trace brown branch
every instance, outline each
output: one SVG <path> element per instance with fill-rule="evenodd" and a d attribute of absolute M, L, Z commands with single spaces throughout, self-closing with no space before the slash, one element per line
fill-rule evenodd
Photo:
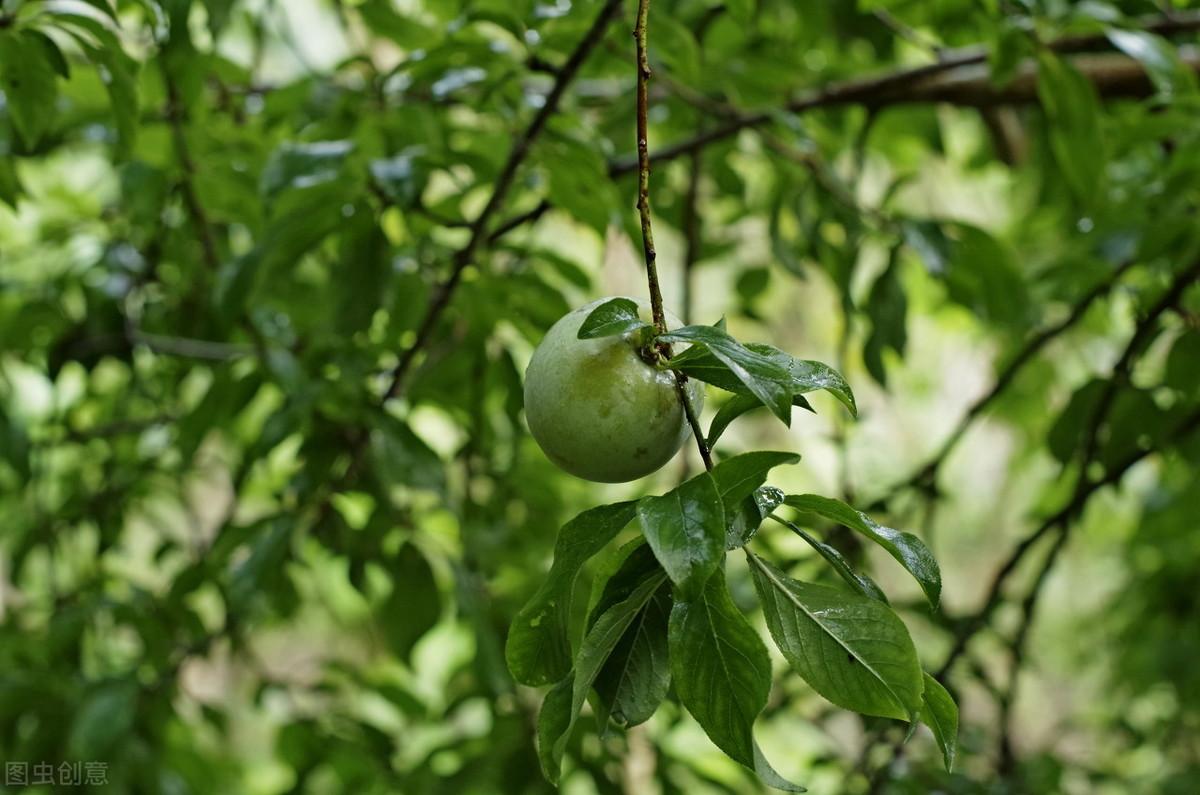
<path fill-rule="evenodd" d="M 656 252 L 653 235 L 649 197 L 650 163 L 648 144 L 648 125 L 649 81 L 652 75 L 648 54 L 648 30 L 649 0 L 639 0 L 636 25 L 633 33 L 636 43 L 637 63 L 636 106 L 638 184 L 637 208 L 639 213 L 644 255 L 654 324 L 659 333 L 665 333 L 667 329 L 656 264 Z"/>
<path fill-rule="evenodd" d="M 654 323 L 659 333 L 665 333 L 667 329 L 660 284 L 657 271 L 649 195 L 649 186 L 651 166 L 648 147 L 648 133 L 649 81 L 652 75 L 648 55 L 648 21 L 650 0 L 639 0 L 636 23 L 633 34 L 636 42 L 637 64 L 636 116 L 637 146 L 639 161 L 639 175 L 637 208 L 639 212 L 648 285 Z M 713 469 L 711 455 L 696 413 L 686 389 L 687 377 L 678 371 L 672 371 L 678 396 L 706 469 Z M 661 356 L 669 360 L 671 353 L 669 345 L 660 343 L 658 347 Z"/>
<path fill-rule="evenodd" d="M 535 222 L 553 207 L 548 200 L 543 199 L 534 207 L 528 211 L 516 215 L 502 222 L 488 237 L 488 243 L 493 244 L 512 231 L 526 224 Z"/>
<path fill-rule="evenodd" d="M 453 255 L 450 275 L 434 288 L 431 298 L 412 343 L 401 355 L 391 374 L 390 384 L 384 395 L 384 402 L 402 393 L 405 380 L 422 349 L 427 345 L 442 314 L 448 306 L 465 270 L 474 261 L 477 250 L 489 239 L 488 226 L 502 205 L 515 180 L 516 174 L 528 155 L 532 145 L 557 109 L 565 92 L 594 48 L 599 44 L 620 6 L 620 0 L 607 0 L 584 36 L 558 72 L 553 85 L 543 104 L 524 131 L 517 137 L 495 182 L 487 203 L 471 224 L 468 242 Z"/>
<path fill-rule="evenodd" d="M 1025 63 L 1011 82 L 1002 87 L 993 86 L 987 65 L 988 49 L 977 46 L 944 52 L 938 62 L 867 77 L 833 83 L 805 94 L 785 104 L 782 109 L 794 113 L 850 105 L 862 105 L 877 108 L 899 104 L 942 102 L 979 107 L 1010 103 L 1036 101 L 1036 68 L 1032 62 Z M 1093 81 L 1102 96 L 1139 96 L 1151 89 L 1150 83 L 1139 63 L 1124 56 L 1111 54 L 1074 59 L 1074 65 Z M 777 111 L 773 109 L 744 114 L 684 140 L 655 151 L 650 157 L 653 163 L 665 162 L 730 137 L 743 130 L 768 124 L 775 118 Z M 1167 18 L 1155 17 L 1141 23 L 1139 29 L 1167 36 L 1184 34 L 1200 30 L 1200 13 L 1189 13 Z M 1104 35 L 1063 38 L 1045 43 L 1047 48 L 1061 54 L 1073 54 L 1111 47 Z M 636 159 L 626 156 L 609 162 L 610 175 L 621 176 L 639 168 Z M 1189 67 L 1200 70 L 1200 55 L 1190 48 L 1179 52 Z"/>

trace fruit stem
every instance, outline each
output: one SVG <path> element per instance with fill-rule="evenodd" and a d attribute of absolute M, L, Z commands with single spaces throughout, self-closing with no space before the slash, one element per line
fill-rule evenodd
<path fill-rule="evenodd" d="M 656 264 L 656 252 L 653 237 L 649 196 L 650 172 L 651 168 L 648 144 L 648 132 L 649 80 L 652 74 L 648 54 L 648 23 L 650 0 L 639 0 L 636 22 L 633 34 L 636 43 L 637 67 L 636 113 L 638 168 L 639 175 L 637 208 L 639 212 L 648 285 L 654 324 L 659 334 L 665 334 L 667 330 L 663 302 Z M 687 377 L 677 370 L 672 370 L 677 394 L 696 441 L 697 447 L 707 470 L 712 470 L 713 466 L 711 455 L 697 416 L 686 389 Z M 671 349 L 668 343 L 656 343 L 657 356 L 670 360 Z"/>

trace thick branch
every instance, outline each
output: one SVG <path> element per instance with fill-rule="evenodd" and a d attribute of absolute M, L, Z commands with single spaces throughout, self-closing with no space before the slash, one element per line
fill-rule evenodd
<path fill-rule="evenodd" d="M 1024 63 L 1012 81 L 1000 88 L 993 85 L 987 64 L 988 50 L 982 46 L 946 51 L 938 62 L 868 77 L 834 83 L 800 96 L 785 105 L 784 110 L 797 113 L 823 108 L 858 105 L 876 108 L 899 104 L 943 102 L 979 107 L 1001 104 L 1036 101 L 1036 65 L 1032 62 Z M 1074 64 L 1094 84 L 1101 96 L 1142 96 L 1152 88 L 1140 64 L 1126 56 L 1109 53 L 1072 59 Z M 693 137 L 655 151 L 651 156 L 652 162 L 665 162 L 730 137 L 745 129 L 761 126 L 772 121 L 778 111 L 774 109 L 745 114 L 726 121 Z M 1156 17 L 1139 26 L 1143 30 L 1164 35 L 1178 35 L 1200 30 L 1200 13 L 1187 13 L 1167 18 Z M 1049 49 L 1064 54 L 1080 53 L 1111 46 L 1104 35 L 1068 37 L 1046 43 Z M 626 156 L 610 162 L 610 174 L 617 177 L 637 169 L 637 159 Z M 1180 55 L 1191 69 L 1200 69 L 1200 54 L 1192 48 L 1181 48 Z"/>
<path fill-rule="evenodd" d="M 390 384 L 385 394 L 384 401 L 400 395 L 407 376 L 421 351 L 428 343 L 440 317 L 448 305 L 468 265 L 472 263 L 478 250 L 489 238 L 488 227 L 503 203 L 514 182 L 518 170 L 528 156 L 531 147 L 555 112 L 565 92 L 594 48 L 599 44 L 620 6 L 620 0 L 607 0 L 587 32 L 558 72 L 553 85 L 543 104 L 524 131 L 517 137 L 495 182 L 487 203 L 470 226 L 470 235 L 467 242 L 453 257 L 450 275 L 434 289 L 425 314 L 418 326 L 415 339 L 392 370 Z"/>

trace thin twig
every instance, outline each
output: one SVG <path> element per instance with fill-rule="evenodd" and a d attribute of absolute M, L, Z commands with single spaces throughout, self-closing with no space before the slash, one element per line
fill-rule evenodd
<path fill-rule="evenodd" d="M 648 32 L 649 0 L 639 0 L 636 25 L 634 30 L 637 58 L 636 121 L 637 133 L 638 181 L 637 208 L 639 212 L 645 262 L 651 302 L 653 321 L 659 333 L 665 333 L 667 329 L 656 263 L 656 252 L 653 235 L 649 197 L 650 161 L 648 142 L 648 124 L 649 82 L 652 74 L 648 53 Z"/>
<path fill-rule="evenodd" d="M 652 74 L 648 54 L 648 21 L 650 0 L 639 0 L 637 18 L 633 34 L 636 42 L 637 62 L 636 122 L 639 163 L 639 175 L 637 208 L 639 212 L 648 285 L 654 323 L 660 334 L 667 330 L 662 294 L 657 271 L 649 197 L 649 186 L 651 166 L 648 147 L 648 116 L 649 96 L 648 85 Z M 687 393 L 687 377 L 678 371 L 672 371 L 678 396 L 706 469 L 713 469 L 711 455 L 694 407 Z M 659 353 L 668 360 L 671 354 L 669 344 L 659 344 Z"/>

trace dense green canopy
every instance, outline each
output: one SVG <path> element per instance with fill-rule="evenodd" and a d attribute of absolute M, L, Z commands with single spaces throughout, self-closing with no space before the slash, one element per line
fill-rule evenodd
<path fill-rule="evenodd" d="M 1050 0 L 652 0 L 645 30 L 649 73 L 638 70 L 631 0 L 0 0 L 0 749 L 6 786 L 66 781 L 72 765 L 123 793 L 487 793 L 564 792 L 752 792 L 797 781 L 813 792 L 1100 793 L 1200 791 L 1200 527 L 1200 48 L 1197 4 Z M 571 309 L 607 295 L 651 296 L 692 326 L 662 336 L 623 304 L 608 305 L 588 328 L 638 341 L 644 358 L 709 386 L 695 441 L 716 464 L 707 472 L 694 444 L 650 479 L 612 487 L 583 482 L 553 467 L 526 430 L 522 403 L 524 367 L 547 329 Z M 644 233 L 652 223 L 658 267 L 648 292 Z M 639 120 L 649 163 L 638 164 Z"/>

